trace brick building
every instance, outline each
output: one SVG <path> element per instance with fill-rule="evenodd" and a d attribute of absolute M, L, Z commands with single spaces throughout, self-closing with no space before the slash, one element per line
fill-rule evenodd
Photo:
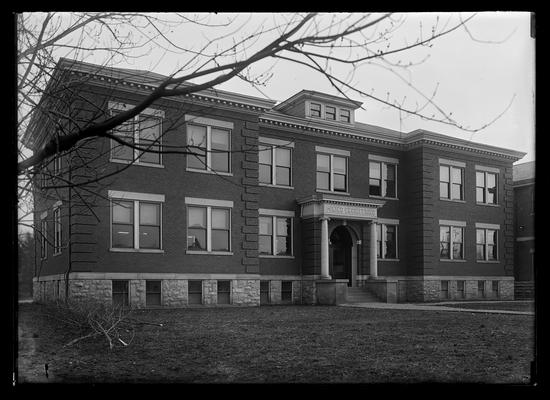
<path fill-rule="evenodd" d="M 92 298 L 136 306 L 183 306 L 191 304 L 333 304 L 346 301 L 348 288 L 361 288 L 388 302 L 421 302 L 448 299 L 514 299 L 514 246 L 512 166 L 524 153 L 464 140 L 422 130 L 403 133 L 355 121 L 355 111 L 362 103 L 305 89 L 281 103 L 217 90 L 207 90 L 187 96 L 163 99 L 112 133 L 115 138 L 90 139 L 74 151 L 52 160 L 35 187 L 35 222 L 47 236 L 39 243 L 41 258 L 35 269 L 34 294 L 37 299 L 63 297 L 66 282 L 71 298 Z M 107 68 L 61 59 L 48 90 L 59 95 L 44 101 L 42 109 L 56 108 L 71 116 L 71 123 L 81 125 L 100 120 L 135 105 L 165 78 L 149 72 Z M 57 127 L 46 118 L 36 117 L 23 140 L 31 148 L 39 148 Z M 162 148 L 163 155 L 120 146 L 116 138 L 150 149 Z M 87 182 L 86 189 L 61 187 L 68 177 L 74 182 Z M 97 182 L 93 178 L 123 168 L 119 173 Z M 176 154 L 188 146 L 194 154 Z"/>
<path fill-rule="evenodd" d="M 515 290 L 516 298 L 534 298 L 535 276 L 535 179 L 535 161 L 514 165 L 513 171 L 514 211 L 515 221 L 514 225 L 515 233 L 515 259 L 514 263 L 515 267 Z"/>

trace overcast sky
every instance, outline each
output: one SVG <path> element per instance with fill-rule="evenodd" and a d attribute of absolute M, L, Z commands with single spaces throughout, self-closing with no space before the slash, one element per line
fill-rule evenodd
<path fill-rule="evenodd" d="M 499 119 L 488 127 L 474 134 L 463 131 L 455 127 L 422 120 L 416 117 L 400 118 L 399 111 L 379 103 L 350 93 L 351 98 L 363 102 L 364 110 L 357 110 L 356 120 L 362 122 L 407 132 L 420 128 L 473 141 L 521 151 L 528 153 L 519 163 L 534 160 L 535 139 L 534 128 L 534 56 L 534 40 L 530 36 L 530 13 L 519 13 L 492 12 L 478 14 L 467 24 L 470 34 L 461 28 L 433 42 L 433 48 L 412 50 L 399 56 L 403 62 L 426 60 L 418 65 L 410 67 L 407 72 L 399 71 L 404 77 L 409 77 L 413 85 L 428 96 L 437 88 L 435 102 L 453 116 L 460 124 L 474 128 L 481 127 L 506 111 Z M 278 61 L 258 64 L 253 70 L 258 72 L 270 67 L 273 75 L 261 92 L 242 80 L 234 79 L 219 86 L 220 89 L 283 101 L 302 89 L 317 90 L 337 95 L 336 90 L 320 75 L 300 66 Z M 407 105 L 413 103 L 421 98 L 387 70 L 376 66 L 366 66 L 355 72 L 354 83 L 365 91 L 373 90 L 377 95 L 389 93 L 391 98 L 402 99 L 406 96 Z M 459 21 L 457 13 L 405 13 L 406 21 L 397 33 L 392 36 L 392 46 L 402 45 L 406 41 L 410 44 L 418 35 L 421 21 L 425 35 L 439 15 L 439 27 L 445 22 L 449 22 L 449 26 Z M 140 58 L 130 67 L 150 69 L 162 74 L 171 74 L 181 58 L 165 54 L 162 62 L 158 64 L 158 56 L 152 54 L 150 59 Z M 256 14 L 251 18 L 241 14 L 236 22 L 246 21 L 244 32 L 249 28 L 274 20 L 274 14 Z M 209 30 L 198 28 L 192 32 L 187 28 L 180 35 L 189 43 L 203 43 L 206 35 L 212 36 Z M 210 21 L 218 21 L 227 18 L 227 14 L 219 14 Z M 472 13 L 461 13 L 464 19 Z"/>

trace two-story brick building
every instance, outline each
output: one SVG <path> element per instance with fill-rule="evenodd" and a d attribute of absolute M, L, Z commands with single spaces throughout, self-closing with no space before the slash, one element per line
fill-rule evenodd
<path fill-rule="evenodd" d="M 187 96 L 160 100 L 112 134 L 137 148 L 123 147 L 113 138 L 90 139 L 73 152 L 52 160 L 35 193 L 35 220 L 48 239 L 41 242 L 41 259 L 35 270 L 35 298 L 63 297 L 66 281 L 70 297 L 127 303 L 136 306 L 185 306 L 191 304 L 333 304 L 345 301 L 348 287 L 361 287 L 387 302 L 436 301 L 443 299 L 512 299 L 514 294 L 514 246 L 512 166 L 524 153 L 420 130 L 405 133 L 357 122 L 354 112 L 362 103 L 305 89 L 281 103 L 218 90 L 207 90 Z M 61 59 L 54 75 L 56 85 L 65 85 L 57 103 L 77 126 L 101 120 L 136 104 L 156 87 L 164 77 L 149 72 L 107 68 Z M 29 147 L 38 148 L 54 131 L 55 125 L 37 117 L 24 140 Z M 77 186 L 61 187 L 68 178 Z M 141 151 L 162 149 L 162 154 Z"/>

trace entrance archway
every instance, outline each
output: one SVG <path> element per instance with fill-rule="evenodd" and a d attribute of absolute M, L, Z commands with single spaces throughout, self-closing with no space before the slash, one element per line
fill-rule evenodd
<path fill-rule="evenodd" d="M 347 228 L 341 225 L 335 228 L 330 236 L 331 252 L 330 274 L 333 279 L 348 279 L 348 286 L 352 286 L 352 254 L 353 240 Z"/>

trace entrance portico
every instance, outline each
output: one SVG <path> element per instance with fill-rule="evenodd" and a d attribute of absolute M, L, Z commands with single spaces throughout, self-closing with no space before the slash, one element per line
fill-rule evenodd
<path fill-rule="evenodd" d="M 310 221 L 308 225 L 317 232 L 320 226 L 320 243 L 310 239 L 308 243 L 317 243 L 315 261 L 318 269 L 320 260 L 320 269 L 313 273 L 321 281 L 343 281 L 347 284 L 348 280 L 336 279 L 330 273 L 331 268 L 330 245 L 331 233 L 328 225 L 332 224 L 332 235 L 341 226 L 345 226 L 354 222 L 366 222 L 370 224 L 370 235 L 368 235 L 370 277 L 375 279 L 378 275 L 377 254 L 376 222 L 378 218 L 377 211 L 386 202 L 379 200 L 352 198 L 322 193 L 299 200 L 298 203 L 301 207 L 301 216 L 303 220 Z M 351 258 L 355 257 L 355 266 L 350 271 L 351 275 L 349 280 L 351 284 L 355 285 L 357 272 L 357 246 L 363 244 L 360 236 L 351 234 L 354 253 Z M 305 233 L 306 241 L 309 235 Z"/>

